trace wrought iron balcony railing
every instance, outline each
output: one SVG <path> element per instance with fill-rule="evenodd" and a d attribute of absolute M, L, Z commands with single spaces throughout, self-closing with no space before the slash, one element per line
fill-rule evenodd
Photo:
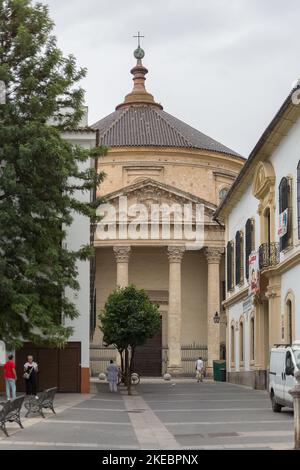
<path fill-rule="evenodd" d="M 270 267 L 275 266 L 279 263 L 279 243 L 275 242 L 271 242 L 273 243 L 265 243 L 259 246 L 259 266 L 260 270 Z"/>

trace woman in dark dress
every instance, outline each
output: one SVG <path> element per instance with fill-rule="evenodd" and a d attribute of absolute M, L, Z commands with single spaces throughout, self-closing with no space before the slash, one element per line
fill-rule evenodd
<path fill-rule="evenodd" d="M 38 372 L 38 367 L 37 363 L 33 361 L 33 356 L 29 355 L 27 358 L 27 362 L 24 365 L 24 375 L 26 391 L 26 395 L 32 395 L 36 396 L 37 392 L 37 389 L 36 376 Z"/>

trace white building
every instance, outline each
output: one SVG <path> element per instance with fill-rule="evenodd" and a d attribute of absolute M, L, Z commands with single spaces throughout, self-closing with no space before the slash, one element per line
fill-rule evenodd
<path fill-rule="evenodd" d="M 91 317 L 90 304 L 90 288 L 93 284 L 93 277 L 91 267 L 93 263 L 89 261 L 78 261 L 77 267 L 78 271 L 78 280 L 80 287 L 79 291 L 66 290 L 65 295 L 76 305 L 79 315 L 75 320 L 64 319 L 65 325 L 73 327 L 73 334 L 63 349 L 41 347 L 25 342 L 22 349 L 16 351 L 16 364 L 18 377 L 22 377 L 24 364 L 28 354 L 33 354 L 35 359 L 39 363 L 38 386 L 39 390 L 55 386 L 62 392 L 74 392 L 89 393 L 89 358 L 90 336 L 90 321 Z M 89 218 L 74 212 L 72 225 L 67 228 L 67 236 L 65 242 L 69 251 L 76 250 L 85 245 L 89 245 L 91 241 L 90 222 Z M 87 107 L 86 112 L 77 130 L 63 133 L 63 138 L 73 144 L 88 149 L 96 146 L 96 132 L 88 127 Z M 90 191 L 81 191 L 77 190 L 74 195 L 79 201 L 89 202 L 91 197 Z M 24 388 L 24 381 L 20 379 L 17 383 L 17 389 L 22 392 Z M 91 161 L 82 162 L 82 170 L 90 169 Z M 3 387 L 3 379 L 0 383 Z"/>
<path fill-rule="evenodd" d="M 300 91 L 300 86 L 293 89 L 256 145 L 226 197 L 215 214 L 215 218 L 226 226 L 226 299 L 223 304 L 227 313 L 227 368 L 229 381 L 249 385 L 255 388 L 264 388 L 266 384 L 266 372 L 268 368 L 269 350 L 274 344 L 289 344 L 300 337 L 300 132 L 300 107 L 298 98 Z M 258 266 L 256 271 L 255 264 L 249 264 L 249 256 L 251 252 L 257 260 Z M 255 275 L 259 281 L 255 286 Z"/>
<path fill-rule="evenodd" d="M 65 326 L 72 326 L 74 330 L 72 337 L 69 338 L 68 346 L 70 350 L 70 362 L 75 369 L 77 361 L 78 372 L 73 375 L 72 388 L 75 384 L 74 378 L 76 377 L 78 385 L 77 389 L 82 393 L 89 393 L 89 384 L 90 376 L 89 372 L 90 362 L 90 314 L 90 287 L 94 280 L 90 278 L 90 261 L 78 261 L 78 281 L 80 286 L 80 290 L 75 292 L 68 289 L 65 293 L 76 306 L 79 312 L 79 316 L 74 320 L 66 319 Z M 78 250 L 81 246 L 90 244 L 90 220 L 81 214 L 73 213 L 73 224 L 69 227 L 66 241 L 68 250 Z M 79 145 L 86 149 L 96 147 L 96 132 L 88 127 L 88 111 L 86 108 L 86 113 L 79 127 L 76 131 L 68 132 L 63 135 L 63 138 L 75 145 Z M 91 195 L 89 191 L 76 191 L 75 196 L 80 202 L 90 202 Z M 91 165 L 90 161 L 82 163 L 82 170 L 88 169 Z"/>

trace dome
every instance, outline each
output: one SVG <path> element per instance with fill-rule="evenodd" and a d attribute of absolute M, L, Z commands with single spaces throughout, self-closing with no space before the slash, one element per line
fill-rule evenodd
<path fill-rule="evenodd" d="M 149 71 L 142 65 L 142 60 L 138 57 L 136 66 L 130 71 L 133 75 L 134 86 L 132 92 L 127 95 L 123 103 L 119 104 L 114 112 L 92 125 L 92 129 L 99 131 L 99 143 L 112 148 L 117 147 L 158 147 L 196 149 L 211 151 L 240 157 L 240 155 L 232 150 L 173 116 L 164 111 L 161 104 L 156 103 L 152 95 L 146 91 L 145 84 L 145 76 Z"/>

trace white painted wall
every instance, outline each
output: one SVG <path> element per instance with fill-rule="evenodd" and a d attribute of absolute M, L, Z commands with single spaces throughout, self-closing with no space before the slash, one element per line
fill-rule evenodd
<path fill-rule="evenodd" d="M 80 290 L 75 292 L 70 289 L 66 289 L 65 295 L 76 305 L 79 312 L 79 317 L 72 321 L 68 319 L 65 320 L 65 326 L 73 326 L 74 332 L 68 341 L 76 341 L 81 342 L 81 367 L 89 367 L 90 325 L 90 265 L 89 261 L 80 261 L 77 263 L 78 275 L 78 281 L 80 285 Z M 88 218 L 73 212 L 73 223 L 68 229 L 66 240 L 67 245 L 69 250 L 76 250 L 85 245 L 90 243 L 90 221 Z M 95 134 L 92 132 L 70 132 L 63 135 L 65 139 L 73 144 L 80 145 L 85 148 L 91 148 L 95 146 Z M 77 191 L 74 197 L 83 202 L 89 202 L 90 198 L 90 191 Z M 90 161 L 82 163 L 82 170 L 86 169 L 90 167 Z"/>
<path fill-rule="evenodd" d="M 234 304 L 228 308 L 228 327 L 230 330 L 230 336 L 231 334 L 231 327 L 233 320 L 235 327 L 234 331 L 235 343 L 235 354 L 233 359 L 231 356 L 231 343 L 232 337 L 229 338 L 229 344 L 227 344 L 229 361 L 228 368 L 229 371 L 240 371 L 240 330 L 240 320 L 243 316 L 244 332 L 244 364 L 242 370 L 246 371 L 250 371 L 250 326 L 251 310 L 245 314 L 243 311 L 243 300 Z M 235 368 L 233 370 L 231 366 L 232 362 L 235 364 Z M 236 330 L 236 324 L 238 321 L 238 330 Z"/>
<path fill-rule="evenodd" d="M 248 219 L 251 218 L 255 220 L 255 248 L 258 249 L 260 233 L 259 235 L 259 217 L 257 213 L 257 199 L 253 196 L 252 191 L 252 185 L 249 185 L 247 189 L 241 197 L 238 204 L 234 207 L 227 220 L 226 241 L 226 246 L 228 241 L 235 241 L 236 231 L 243 231 L 245 238 L 245 226 Z M 245 273 L 245 262 L 244 265 L 244 284 L 241 286 L 235 286 L 231 293 L 227 293 L 228 297 L 233 295 L 237 293 L 242 289 L 248 285 Z"/>
<path fill-rule="evenodd" d="M 292 128 L 288 134 L 282 141 L 269 160 L 273 165 L 276 177 L 275 190 L 276 211 L 275 222 L 275 231 L 276 241 L 279 241 L 278 233 L 279 213 L 279 186 L 280 182 L 283 177 L 292 176 L 293 224 L 293 232 L 294 244 L 293 248 L 280 255 L 281 262 L 294 255 L 300 248 L 300 240 L 298 239 L 297 214 L 297 168 L 300 157 L 300 119 Z M 252 185 L 250 185 L 241 197 L 240 200 L 232 210 L 227 220 L 226 233 L 226 242 L 234 240 L 237 230 L 245 230 L 245 224 L 248 218 L 254 218 L 255 222 L 255 247 L 257 251 L 260 244 L 260 224 L 259 217 L 257 213 L 258 205 L 258 201 L 252 194 Z M 285 298 L 289 290 L 293 291 L 295 299 L 295 319 L 296 339 L 300 339 L 300 291 L 299 287 L 300 277 L 300 265 L 297 265 L 282 275 L 281 296 L 281 304 L 282 314 L 285 310 Z M 245 365 L 244 370 L 250 370 L 249 354 L 250 352 L 250 314 L 244 324 Z M 232 321 L 238 321 L 243 313 L 243 302 L 238 302 L 228 308 L 228 328 L 230 328 Z M 239 371 L 239 331 L 235 331 L 235 371 Z M 226 293 L 227 299 L 247 286 L 246 279 L 243 286 L 235 286 L 234 292 Z M 228 343 L 229 360 L 228 369 L 231 370 L 231 345 Z"/>
<path fill-rule="evenodd" d="M 227 220 L 226 245 L 228 241 L 235 241 L 236 232 L 242 230 L 245 238 L 245 226 L 248 219 L 251 218 L 255 220 L 255 248 L 258 249 L 259 241 L 259 217 L 257 213 L 257 200 L 252 193 L 252 185 L 249 185 L 247 189 L 241 197 L 238 203 L 231 212 Z M 235 325 L 240 322 L 240 318 L 244 317 L 244 363 L 243 370 L 247 371 L 250 370 L 249 346 L 250 336 L 249 326 L 250 318 L 250 313 L 245 315 L 243 311 L 243 301 L 239 301 L 228 308 L 228 326 L 231 335 L 231 325 L 233 320 Z M 240 328 L 236 332 L 236 327 L 234 331 L 235 339 L 235 356 L 232 361 L 231 355 L 231 337 L 228 345 L 229 363 L 227 366 L 229 371 L 240 371 L 240 350 L 239 346 L 240 342 Z M 235 286 L 231 293 L 226 292 L 226 297 L 229 298 L 248 286 L 248 282 L 246 278 L 246 274 L 244 269 L 244 284 Z M 230 367 L 233 361 L 235 363 L 235 368 Z"/>
<path fill-rule="evenodd" d="M 282 261 L 290 256 L 300 249 L 298 234 L 297 219 L 297 166 L 300 159 L 300 119 L 292 128 L 288 135 L 283 140 L 270 159 L 270 161 L 273 165 L 276 176 L 276 189 L 275 193 L 276 207 L 276 216 L 275 220 L 276 228 L 276 236 L 278 231 L 279 217 L 278 201 L 279 199 L 279 186 L 280 182 L 283 177 L 292 176 L 292 189 L 293 211 L 293 225 L 294 249 L 280 255 Z M 279 237 L 277 235 L 278 240 L 279 242 Z"/>
<path fill-rule="evenodd" d="M 285 313 L 285 299 L 290 289 L 293 292 L 295 301 L 295 339 L 300 341 L 300 291 L 299 287 L 300 281 L 300 265 L 297 265 L 282 275 L 281 282 L 281 313 Z"/>

